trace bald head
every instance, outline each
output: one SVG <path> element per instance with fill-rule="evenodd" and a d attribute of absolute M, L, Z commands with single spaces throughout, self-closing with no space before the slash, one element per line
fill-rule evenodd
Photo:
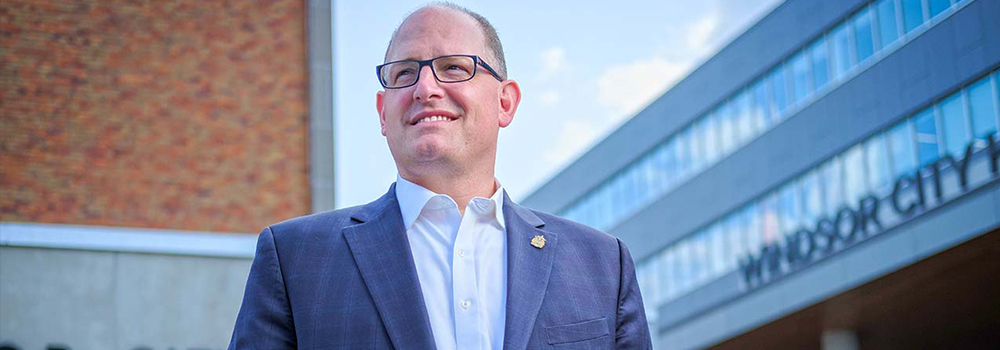
<path fill-rule="evenodd" d="M 483 39 L 483 45 L 488 51 L 486 59 L 490 66 L 494 68 L 502 79 L 507 79 L 507 73 L 504 53 L 501 42 L 495 29 L 486 18 L 468 9 L 461 6 L 445 2 L 426 5 L 410 13 L 398 27 L 394 31 L 386 51 L 384 62 L 388 62 L 390 53 L 397 38 L 403 31 L 415 29 L 407 25 L 413 18 L 428 15 L 428 12 L 438 12 L 445 11 L 460 15 L 470 20 L 481 32 Z"/>

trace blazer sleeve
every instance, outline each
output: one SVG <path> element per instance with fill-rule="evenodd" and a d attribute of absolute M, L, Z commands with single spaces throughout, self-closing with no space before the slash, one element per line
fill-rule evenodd
<path fill-rule="evenodd" d="M 296 344 L 290 306 L 273 235 L 270 226 L 261 232 L 258 239 L 255 256 L 251 266 L 240 311 L 237 317 L 230 344 L 228 349 L 294 349 Z"/>
<path fill-rule="evenodd" d="M 642 300 L 636 277 L 633 260 L 626 246 L 621 240 L 617 240 L 619 249 L 620 267 L 620 283 L 619 287 L 615 342 L 615 349 L 652 349 L 651 340 Z"/>

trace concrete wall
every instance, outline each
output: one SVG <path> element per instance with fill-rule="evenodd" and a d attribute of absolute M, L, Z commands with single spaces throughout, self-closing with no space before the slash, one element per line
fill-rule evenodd
<path fill-rule="evenodd" d="M 74 350 L 101 349 L 226 349 L 240 304 L 251 260 L 247 258 L 224 258 L 212 257 L 0 246 L 0 344 L 12 345 L 19 349 L 44 349 L 50 345 L 62 345 Z"/>

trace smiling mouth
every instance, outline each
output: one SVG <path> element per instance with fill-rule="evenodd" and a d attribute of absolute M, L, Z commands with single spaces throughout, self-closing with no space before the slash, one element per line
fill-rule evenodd
<path fill-rule="evenodd" d="M 446 121 L 451 121 L 452 119 L 445 116 L 437 115 L 432 115 L 434 116 L 429 116 L 418 120 L 414 123 L 411 125 L 416 125 L 418 124 L 431 122 Z"/>

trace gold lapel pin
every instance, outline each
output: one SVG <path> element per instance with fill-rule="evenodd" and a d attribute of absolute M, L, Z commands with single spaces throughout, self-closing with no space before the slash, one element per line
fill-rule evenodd
<path fill-rule="evenodd" d="M 540 249 L 541 249 L 545 246 L 546 240 L 543 235 L 537 235 L 532 238 L 532 239 L 530 243 L 533 247 Z"/>

